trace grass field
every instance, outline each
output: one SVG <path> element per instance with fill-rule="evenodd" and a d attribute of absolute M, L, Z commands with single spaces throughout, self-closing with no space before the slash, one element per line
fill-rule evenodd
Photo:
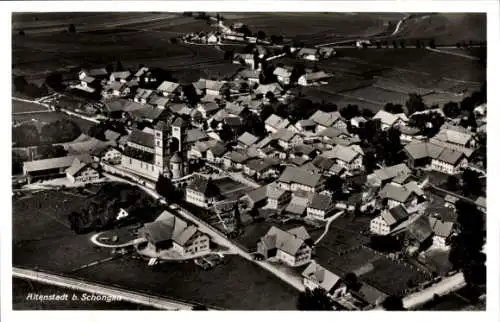
<path fill-rule="evenodd" d="M 71 301 L 72 295 L 76 295 L 80 299 L 84 294 L 88 296 L 89 294 L 55 286 L 16 278 L 13 278 L 12 282 L 13 288 L 13 292 L 12 296 L 13 302 L 13 310 L 156 310 L 155 308 L 121 301 L 113 301 L 109 302 L 103 301 Z M 30 293 L 46 295 L 52 294 L 61 295 L 68 294 L 69 301 L 42 301 L 28 300 L 27 297 Z"/>
<path fill-rule="evenodd" d="M 243 195 L 248 192 L 253 190 L 253 188 L 232 180 L 232 179 L 228 178 L 224 178 L 219 180 L 213 181 L 220 190 L 225 199 L 232 200 L 236 200 Z"/>
<path fill-rule="evenodd" d="M 163 264 L 153 268 L 147 266 L 145 261 L 129 258 L 117 259 L 88 268 L 80 269 L 83 265 L 111 257 L 110 251 L 94 246 L 89 239 L 92 234 L 77 235 L 68 228 L 69 224 L 66 220 L 67 214 L 73 210 L 79 210 L 85 207 L 88 201 L 75 195 L 58 192 L 39 193 L 31 198 L 13 198 L 13 265 L 23 267 L 38 268 L 59 273 L 63 273 L 104 283 L 116 284 L 129 289 L 145 291 L 149 293 L 182 299 L 188 301 L 192 300 L 225 308 L 238 309 L 276 309 L 289 310 L 294 309 L 297 295 L 295 290 L 274 276 L 255 265 L 239 257 L 228 257 L 226 264 L 218 266 L 207 272 L 192 263 Z"/>

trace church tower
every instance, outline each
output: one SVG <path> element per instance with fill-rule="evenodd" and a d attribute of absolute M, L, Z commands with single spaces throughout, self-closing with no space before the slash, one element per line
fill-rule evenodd
<path fill-rule="evenodd" d="M 168 131 L 168 127 L 165 122 L 159 121 L 156 125 L 154 129 L 155 141 L 155 158 L 154 162 L 156 167 L 157 167 L 160 174 L 163 174 L 165 166 L 166 166 L 165 161 L 168 154 L 168 138 L 169 134 Z"/>
<path fill-rule="evenodd" d="M 170 165 L 171 179 L 176 179 L 180 178 L 184 176 L 184 170 L 183 161 L 181 157 L 180 156 L 179 152 L 175 152 L 172 156 L 169 161 Z"/>
<path fill-rule="evenodd" d="M 171 129 L 172 133 L 171 134 L 173 144 L 171 153 L 178 152 L 179 156 L 182 161 L 181 164 L 183 176 L 188 173 L 187 162 L 188 161 L 187 156 L 187 150 L 186 146 L 187 140 L 187 131 L 188 125 L 187 121 L 180 117 L 178 117 L 172 122 Z"/>

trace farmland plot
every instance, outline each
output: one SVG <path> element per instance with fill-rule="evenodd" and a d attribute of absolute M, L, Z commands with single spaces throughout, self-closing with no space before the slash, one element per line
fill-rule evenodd
<path fill-rule="evenodd" d="M 390 103 L 404 104 L 408 97 L 407 95 L 400 93 L 374 87 L 366 87 L 351 91 L 343 93 L 350 97 L 357 98 L 361 100 L 365 100 L 371 102 L 377 102 L 381 104 Z"/>

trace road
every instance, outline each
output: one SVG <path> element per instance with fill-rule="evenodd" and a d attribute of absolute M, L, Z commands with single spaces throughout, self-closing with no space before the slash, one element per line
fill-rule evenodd
<path fill-rule="evenodd" d="M 242 248 L 229 240 L 221 233 L 211 226 L 193 214 L 176 204 L 167 205 L 165 199 L 152 189 L 143 186 L 129 180 L 125 179 L 109 174 L 104 174 L 109 178 L 136 186 L 140 188 L 154 198 L 159 200 L 162 204 L 166 205 L 169 210 L 174 213 L 176 212 L 196 224 L 199 230 L 209 235 L 214 242 L 229 249 L 232 252 L 260 266 L 295 288 L 300 291 L 304 291 L 305 288 L 300 277 L 291 274 L 285 271 L 280 270 L 275 266 L 267 262 L 254 260 L 252 255 Z"/>
<path fill-rule="evenodd" d="M 329 218 L 328 217 L 327 223 L 325 227 L 325 230 L 322 235 L 318 237 L 314 244 L 316 245 L 317 244 L 321 241 L 328 232 L 330 226 L 333 221 L 343 215 L 345 211 L 343 210 L 336 213 L 336 214 Z"/>
<path fill-rule="evenodd" d="M 194 305 L 178 301 L 139 293 L 123 289 L 113 286 L 109 286 L 99 283 L 84 281 L 78 279 L 60 276 L 59 275 L 13 267 L 13 277 L 16 277 L 53 285 L 61 287 L 104 296 L 129 302 L 153 307 L 164 310 L 192 310 Z"/>

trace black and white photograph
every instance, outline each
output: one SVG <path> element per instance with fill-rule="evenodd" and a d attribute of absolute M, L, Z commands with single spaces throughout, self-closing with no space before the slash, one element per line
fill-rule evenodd
<path fill-rule="evenodd" d="M 470 12 L 404 11 L 336 12 L 334 4 L 309 12 L 305 1 L 299 6 L 269 11 L 262 5 L 251 11 L 235 11 L 231 6 L 202 9 L 134 11 L 106 10 L 38 10 L 11 12 L 11 94 L 11 155 L 11 212 L 3 214 L 12 225 L 11 252 L 12 310 L 197 311 L 487 311 L 487 225 L 498 225 L 487 218 L 487 90 L 494 95 L 495 87 L 487 85 L 487 71 L 494 56 L 488 55 L 487 28 L 490 17 L 486 12 Z"/>

